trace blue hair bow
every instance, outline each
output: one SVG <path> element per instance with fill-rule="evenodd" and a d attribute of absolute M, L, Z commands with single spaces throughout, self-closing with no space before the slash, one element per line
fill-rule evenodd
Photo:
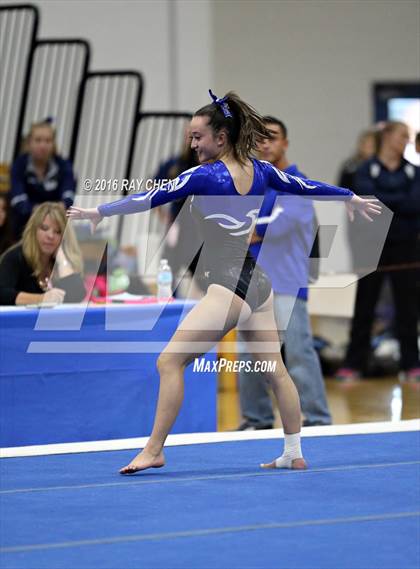
<path fill-rule="evenodd" d="M 220 107 L 226 119 L 227 118 L 232 117 L 232 114 L 226 101 L 226 97 L 222 98 L 221 99 L 214 95 L 210 88 L 209 93 L 214 103 Z"/>

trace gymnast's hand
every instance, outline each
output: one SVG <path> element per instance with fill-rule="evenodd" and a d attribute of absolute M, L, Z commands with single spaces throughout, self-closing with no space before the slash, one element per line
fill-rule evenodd
<path fill-rule="evenodd" d="M 96 229 L 98 224 L 100 223 L 103 218 L 102 217 L 96 208 L 82 208 L 71 206 L 67 211 L 67 218 L 75 220 L 81 220 L 85 219 L 90 220 L 92 233 L 94 233 Z"/>
<path fill-rule="evenodd" d="M 377 203 L 379 200 L 375 198 L 363 198 L 354 194 L 350 200 L 345 203 L 349 217 L 352 222 L 354 219 L 354 212 L 358 211 L 361 216 L 372 222 L 373 220 L 372 215 L 380 215 L 382 211 L 382 207 Z"/>

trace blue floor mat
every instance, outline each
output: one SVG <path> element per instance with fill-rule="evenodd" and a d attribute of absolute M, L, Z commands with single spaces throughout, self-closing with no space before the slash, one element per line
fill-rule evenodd
<path fill-rule="evenodd" d="M 311 469 L 304 472 L 282 471 L 262 471 L 258 465 L 280 454 L 282 443 L 276 440 L 261 440 L 168 447 L 166 451 L 167 465 L 164 469 L 149 471 L 130 477 L 121 477 L 116 472 L 134 456 L 133 450 L 7 459 L 1 461 L 0 517 L 0 565 L 2 569 L 151 568 L 176 568 L 377 569 L 416 569 L 420 566 L 419 535 L 420 471 L 419 432 L 307 438 L 302 443 Z"/>

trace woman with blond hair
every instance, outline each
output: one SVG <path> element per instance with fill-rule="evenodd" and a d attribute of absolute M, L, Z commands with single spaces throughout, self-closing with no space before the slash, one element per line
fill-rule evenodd
<path fill-rule="evenodd" d="M 354 195 L 351 191 L 291 176 L 278 170 L 270 164 L 252 158 L 259 140 L 271 136 L 260 115 L 232 91 L 220 100 L 210 92 L 213 101 L 196 112 L 191 122 L 191 147 L 196 153 L 200 165 L 184 172 L 175 180 L 156 189 L 92 209 L 70 208 L 68 215 L 74 219 L 89 219 L 94 229 L 104 216 L 141 212 L 180 198 L 191 197 L 190 205 L 194 215 L 201 220 L 204 236 L 203 254 L 206 267 L 207 293 L 193 308 L 183 320 L 158 359 L 160 382 L 159 398 L 153 431 L 147 445 L 121 473 L 130 474 L 152 467 L 162 467 L 165 463 L 163 445 L 180 409 L 183 396 L 183 375 L 185 367 L 195 359 L 210 350 L 230 330 L 239 325 L 248 343 L 248 350 L 256 360 L 271 360 L 273 372 L 267 373 L 279 407 L 285 434 L 285 447 L 282 455 L 263 467 L 302 469 L 307 468 L 300 446 L 301 413 L 298 393 L 281 359 L 279 339 L 273 312 L 273 295 L 270 282 L 248 251 L 248 242 L 264 193 L 268 187 L 294 194 L 315 196 L 319 195 L 326 199 L 345 199 L 351 213 L 356 209 L 370 220 L 370 214 L 380 213 L 380 207 L 371 201 Z"/>
<path fill-rule="evenodd" d="M 14 162 L 11 171 L 11 198 L 10 203 L 13 215 L 16 237 L 20 238 L 23 230 L 35 206 L 48 201 L 61 202 L 66 209 L 72 205 L 74 199 L 76 184 L 71 162 L 60 156 L 57 151 L 55 130 L 50 119 L 31 124 L 29 133 L 26 138 L 23 149 L 23 153 L 18 156 Z"/>
<path fill-rule="evenodd" d="M 8 249 L 0 259 L 0 305 L 21 305 L 50 302 L 54 303 L 71 302 L 79 302 L 86 296 L 82 278 L 82 259 L 74 231 L 70 225 L 66 226 L 67 221 L 64 208 L 61 204 L 53 202 L 45 202 L 36 208 L 26 225 L 21 242 Z"/>

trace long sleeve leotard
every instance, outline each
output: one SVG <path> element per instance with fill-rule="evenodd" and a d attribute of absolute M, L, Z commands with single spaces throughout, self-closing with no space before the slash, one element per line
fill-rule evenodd
<path fill-rule="evenodd" d="M 323 183 L 293 176 L 277 169 L 269 163 L 253 159 L 254 175 L 252 184 L 248 193 L 244 195 L 238 193 L 228 169 L 222 161 L 201 165 L 184 172 L 174 180 L 148 192 L 128 196 L 120 200 L 99 206 L 98 211 L 103 217 L 121 214 L 129 214 L 146 211 L 176 199 L 188 198 L 192 214 L 200 219 L 204 243 L 197 243 L 197 251 L 202 245 L 208 284 L 220 284 L 232 290 L 247 301 L 253 309 L 259 306 L 268 296 L 271 285 L 248 251 L 248 236 L 258 215 L 266 189 L 272 188 L 280 192 L 319 199 L 351 199 L 353 192 Z"/>

